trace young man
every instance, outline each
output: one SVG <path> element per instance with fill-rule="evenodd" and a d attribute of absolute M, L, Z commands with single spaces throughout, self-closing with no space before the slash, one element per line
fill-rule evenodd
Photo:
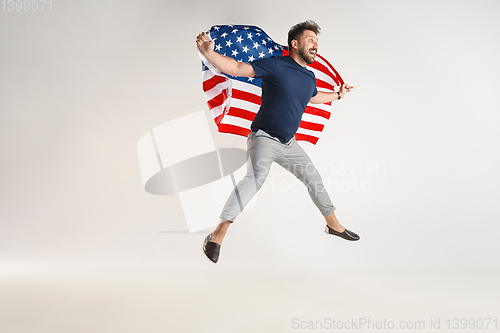
<path fill-rule="evenodd" d="M 196 44 L 202 55 L 222 72 L 233 76 L 262 78 L 262 104 L 252 123 L 247 142 L 247 174 L 237 185 L 230 195 L 221 213 L 219 223 L 215 230 L 205 238 L 203 249 L 208 258 L 215 263 L 218 261 L 222 241 L 229 226 L 263 184 L 274 161 L 292 173 L 306 185 L 311 198 L 326 220 L 325 232 L 353 241 L 359 240 L 359 236 L 343 227 L 334 215 L 334 208 L 325 189 L 320 175 L 307 155 L 297 143 L 294 136 L 300 124 L 307 103 L 320 104 L 343 98 L 353 87 L 346 84 L 342 85 L 339 92 L 317 92 L 315 75 L 305 67 L 314 62 L 318 47 L 317 35 L 321 29 L 314 21 L 306 21 L 293 26 L 288 33 L 289 56 L 260 59 L 250 63 L 239 62 L 214 51 L 214 41 L 209 41 L 205 31 L 197 36 Z"/>

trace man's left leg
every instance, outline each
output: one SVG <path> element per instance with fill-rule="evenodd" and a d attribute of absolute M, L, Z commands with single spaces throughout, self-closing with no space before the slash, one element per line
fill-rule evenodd
<path fill-rule="evenodd" d="M 282 156 L 274 161 L 296 176 L 306 187 L 311 198 L 322 214 L 325 218 L 328 227 L 334 231 L 328 233 L 337 235 L 350 240 L 356 240 L 360 238 L 356 234 L 345 229 L 338 221 L 334 213 L 335 208 L 331 202 L 330 198 L 324 186 L 321 176 L 307 154 L 298 144 L 294 137 L 286 147 Z M 352 237 L 347 236 L 343 234 L 350 232 Z"/>

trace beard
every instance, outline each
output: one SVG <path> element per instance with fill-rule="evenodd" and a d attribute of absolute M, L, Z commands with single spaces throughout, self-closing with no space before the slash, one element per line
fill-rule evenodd
<path fill-rule="evenodd" d="M 316 54 L 312 55 L 308 52 L 311 50 L 315 50 L 316 49 L 312 49 L 306 50 L 308 49 L 300 49 L 298 54 L 301 56 L 306 63 L 307 64 L 312 64 L 315 60 L 315 55 Z"/>

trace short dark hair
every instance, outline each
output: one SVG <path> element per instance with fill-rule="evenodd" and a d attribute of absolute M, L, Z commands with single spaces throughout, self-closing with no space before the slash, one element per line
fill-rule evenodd
<path fill-rule="evenodd" d="M 289 32 L 288 33 L 288 43 L 289 51 L 291 48 L 291 41 L 295 39 L 296 40 L 298 40 L 305 30 L 310 30 L 314 32 L 314 33 L 318 35 L 319 34 L 321 29 L 318 24 L 311 20 L 307 20 L 307 21 L 299 23 L 290 28 Z"/>

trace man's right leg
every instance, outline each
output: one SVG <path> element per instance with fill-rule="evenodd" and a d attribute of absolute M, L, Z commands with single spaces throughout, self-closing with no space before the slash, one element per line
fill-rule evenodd
<path fill-rule="evenodd" d="M 344 228 L 338 221 L 334 213 L 335 208 L 332 203 L 323 183 L 322 178 L 307 154 L 299 145 L 294 138 L 286 148 L 284 154 L 274 161 L 293 174 L 304 183 L 308 190 L 310 197 L 325 218 L 328 228 L 333 229 L 327 233 L 336 235 L 348 240 L 358 240 L 359 236 L 353 232 Z"/>
<path fill-rule="evenodd" d="M 247 172 L 245 176 L 236 186 L 231 193 L 220 215 L 219 225 L 217 226 L 212 235 L 211 241 L 220 244 L 224 237 L 229 226 L 242 211 L 253 197 L 261 188 L 268 174 L 273 161 L 281 155 L 285 146 L 276 139 L 272 138 L 266 133 L 262 131 L 250 133 L 247 140 Z"/>

